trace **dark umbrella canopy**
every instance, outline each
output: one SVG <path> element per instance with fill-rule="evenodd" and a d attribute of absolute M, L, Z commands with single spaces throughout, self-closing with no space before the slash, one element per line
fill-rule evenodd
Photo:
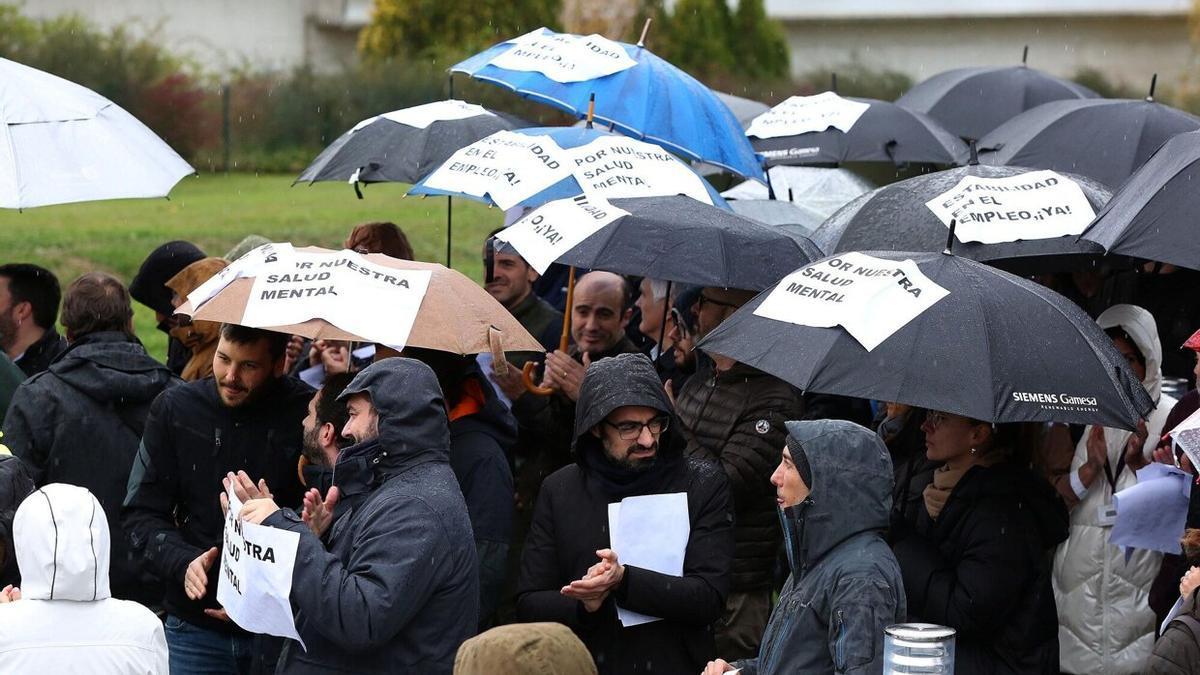
<path fill-rule="evenodd" d="M 969 165 L 918 176 L 878 188 L 854 200 L 833 214 L 809 237 L 828 255 L 847 251 L 876 250 L 941 252 L 946 246 L 949 228 L 925 204 L 956 186 L 964 177 L 1003 178 L 1034 171 L 1028 168 Z M 956 238 L 952 250 L 957 255 L 981 261 L 1020 261 L 1024 268 L 1035 264 L 1039 269 L 1066 268 L 1089 263 L 1104 253 L 1103 248 L 1072 235 L 1001 243 L 962 242 Z M 1098 212 L 1109 200 L 1111 192 L 1098 182 L 1077 175 L 1063 174 L 1079 185 L 1094 211 Z"/>
<path fill-rule="evenodd" d="M 1200 128 L 1200 118 L 1180 110 L 1149 100 L 1121 99 L 1079 99 L 1050 102 L 1018 115 L 989 133 L 979 142 L 980 160 L 987 164 L 1032 167 L 1082 174 L 1116 189 L 1153 154 L 1160 145 L 1175 135 Z"/>
<path fill-rule="evenodd" d="M 510 115 L 487 110 L 488 114 L 433 122 L 423 129 L 394 121 L 383 115 L 364 121 L 334 141 L 301 173 L 295 182 L 348 181 L 356 177 L 360 183 L 394 182 L 413 183 L 440 165 L 456 151 L 498 131 L 529 127 L 529 123 Z"/>
<path fill-rule="evenodd" d="M 881 252 L 868 255 L 893 261 L 911 259 L 926 277 L 950 292 L 868 351 L 843 327 L 816 328 L 754 315 L 756 310 L 771 293 L 786 293 L 791 275 L 734 313 L 699 344 L 705 351 L 723 355 L 782 378 L 803 390 L 904 403 L 992 422 L 1057 421 L 1132 429 L 1155 405 L 1108 336 L 1084 312 L 1067 299 L 1035 283 L 962 257 L 933 253 Z M 818 269 L 832 258 L 811 265 Z"/>
<path fill-rule="evenodd" d="M 969 155 L 967 145 L 928 116 L 876 99 L 845 97 L 849 100 L 869 104 L 869 108 L 846 133 L 833 127 L 824 131 L 772 138 L 750 137 L 754 150 L 765 158 L 767 166 L 784 165 L 825 165 L 853 162 L 925 163 L 950 165 L 965 163 Z"/>
<path fill-rule="evenodd" d="M 1197 226 L 1197 216 L 1200 212 L 1200 131 L 1177 135 L 1166 142 L 1124 185 L 1113 197 L 1082 236 L 1084 240 L 1100 245 L 1113 254 L 1164 262 L 1200 271 L 1200 230 Z"/>
<path fill-rule="evenodd" d="M 895 102 L 899 106 L 929 115 L 949 131 L 963 138 L 978 139 L 1008 120 L 1029 109 L 1055 100 L 1097 98 L 1098 94 L 1081 85 L 1023 65 L 1003 67 L 978 67 L 954 69 L 937 74 L 916 85 Z"/>
<path fill-rule="evenodd" d="M 806 264 L 821 254 L 816 247 L 801 237 L 759 224 L 723 209 L 705 204 L 685 196 L 612 199 L 611 204 L 630 213 L 607 225 L 557 258 L 557 262 L 582 268 L 597 269 L 694 285 L 759 290 L 773 284 L 798 266 Z"/>

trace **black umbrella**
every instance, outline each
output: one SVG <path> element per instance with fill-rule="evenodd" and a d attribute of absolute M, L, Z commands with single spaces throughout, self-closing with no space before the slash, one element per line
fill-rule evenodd
<path fill-rule="evenodd" d="M 1056 100 L 1097 98 L 1098 94 L 1081 85 L 1023 65 L 1016 66 L 959 68 L 939 73 L 914 86 L 895 102 L 899 106 L 926 114 L 951 132 L 963 138 L 978 139 L 1008 120 L 1029 109 Z"/>
<path fill-rule="evenodd" d="M 848 162 L 887 162 L 895 164 L 918 163 L 950 165 L 964 163 L 968 158 L 968 149 L 965 143 L 929 117 L 882 100 L 846 97 L 846 100 L 869 104 L 868 108 L 846 133 L 836 128 L 772 138 L 750 137 L 754 150 L 765 158 L 766 166 L 785 165 L 827 165 Z M 786 101 L 779 106 L 789 105 Z"/>
<path fill-rule="evenodd" d="M 1179 134 L 1169 140 L 1134 173 L 1113 197 L 1082 236 L 1084 240 L 1101 245 L 1111 254 L 1169 263 L 1180 266 L 1200 270 L 1200 235 L 1195 227 L 1200 208 L 1200 131 Z"/>
<path fill-rule="evenodd" d="M 440 165 L 456 151 L 498 131 L 531 126 L 519 118 L 450 100 L 398 110 L 364 120 L 338 138 L 320 153 L 295 182 L 338 181 L 355 181 L 361 183 L 393 182 L 414 183 Z M 463 117 L 469 111 L 467 107 L 477 110 L 479 114 Z M 414 126 L 404 122 L 429 122 L 424 126 Z"/>
<path fill-rule="evenodd" d="M 1124 99 L 1083 99 L 1054 101 L 1020 114 L 987 134 L 979 143 L 980 159 L 987 164 L 1032 167 L 1077 173 L 1097 180 L 1115 189 L 1143 164 L 1160 145 L 1173 136 L 1200 128 L 1200 118 L 1149 99 L 1144 100 Z"/>
<path fill-rule="evenodd" d="M 684 196 L 611 199 L 612 205 L 630 213 L 613 221 L 556 258 L 556 262 L 581 268 L 606 270 L 616 273 L 650 277 L 684 284 L 754 290 L 766 288 L 794 269 L 820 256 L 819 250 L 805 239 L 755 222 L 723 209 Z M 528 218 L 537 216 L 536 209 Z"/>
<path fill-rule="evenodd" d="M 1153 409 L 1154 404 L 1108 336 L 1080 309 L 1065 298 L 1037 284 L 965 258 L 937 253 L 881 252 L 866 255 L 853 253 L 822 260 L 795 272 L 733 314 L 698 345 L 706 351 L 721 354 L 784 379 L 802 390 L 904 403 L 992 422 L 1057 421 L 1134 429 L 1137 421 Z M 897 328 L 869 351 L 844 326 L 853 323 L 860 330 L 897 318 L 921 300 L 911 292 L 924 290 L 926 301 L 938 296 L 933 282 L 949 293 Z M 882 292 L 892 296 L 873 296 L 874 306 L 865 308 L 854 288 L 867 290 L 872 279 L 883 279 Z M 767 300 L 795 310 L 782 321 L 755 314 Z M 813 324 L 829 318 L 831 308 L 841 316 L 823 328 L 792 323 L 799 319 Z M 862 276 L 872 269 L 883 271 L 874 277 Z"/>
<path fill-rule="evenodd" d="M 878 188 L 857 198 L 830 216 L 810 237 L 827 255 L 856 250 L 875 250 L 940 252 L 947 247 L 948 224 L 937 216 L 926 204 L 952 189 L 966 176 L 991 179 L 1023 175 L 1036 170 L 1019 167 L 998 167 L 974 164 L 918 176 Z M 1019 264 L 1021 271 L 1047 271 L 1091 264 L 1105 252 L 1099 245 L 1079 241 L 1078 234 L 1090 219 L 1091 214 L 1101 209 L 1111 196 L 1111 192 L 1098 182 L 1074 174 L 1060 174 L 1079 185 L 1092 210 L 1081 214 L 1080 229 L 1071 235 L 997 243 L 965 242 L 957 238 L 951 243 L 954 254 L 976 260 L 994 262 L 1011 270 Z M 1008 215 L 1017 212 L 1036 218 L 1040 208 L 1053 208 L 1057 192 L 1031 191 L 1038 208 L 984 207 L 998 215 Z M 1008 202 L 1002 193 L 991 193 L 990 200 L 994 202 Z M 1005 228 L 1005 221 L 996 220 L 990 227 Z M 961 228 L 956 234 L 963 236 Z"/>

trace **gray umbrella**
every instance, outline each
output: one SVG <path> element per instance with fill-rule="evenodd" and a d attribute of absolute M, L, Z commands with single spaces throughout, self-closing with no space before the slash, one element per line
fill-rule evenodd
<path fill-rule="evenodd" d="M 1109 253 L 1162 262 L 1200 270 L 1200 239 L 1196 230 L 1196 220 L 1200 205 L 1200 131 L 1179 134 L 1166 142 L 1119 190 L 1082 235 L 1084 240 L 1102 245 Z"/>
<path fill-rule="evenodd" d="M 964 177 L 999 178 L 1023 174 L 1033 170 L 1020 167 L 996 167 L 976 164 L 918 176 L 878 188 L 852 201 L 824 222 L 810 237 L 827 255 L 854 250 L 905 250 L 939 252 L 947 246 L 948 228 L 925 203 L 951 189 Z M 1011 271 L 1016 264 L 1023 271 L 1047 271 L 1089 265 L 1104 253 L 1103 248 L 1072 235 L 1051 238 L 987 244 L 954 240 L 952 249 L 955 254 L 976 260 L 1000 263 Z M 1094 211 L 1098 212 L 1111 197 L 1111 192 L 1098 182 L 1077 175 L 1063 174 L 1078 183 Z"/>
<path fill-rule="evenodd" d="M 950 292 L 889 335 L 870 352 L 842 326 L 819 328 L 758 316 L 755 312 L 772 293 L 792 294 L 799 285 L 791 275 L 734 313 L 698 344 L 707 352 L 721 354 L 784 379 L 802 390 L 895 402 L 954 413 L 989 422 L 1065 422 L 1132 429 L 1155 405 L 1110 339 L 1093 320 L 1069 300 L 1037 284 L 971 260 L 941 253 L 879 252 L 870 255 L 892 261 L 911 259 L 928 279 Z M 853 310 L 853 297 L 840 284 L 855 271 L 849 270 L 826 284 L 836 291 L 826 297 L 840 308 Z M 808 266 L 819 274 L 832 267 L 828 258 Z"/>
<path fill-rule="evenodd" d="M 1146 99 L 1077 99 L 1050 102 L 1016 116 L 987 134 L 978 142 L 980 160 L 986 164 L 1030 167 L 1077 173 L 1097 180 L 1115 189 L 1140 167 L 1161 144 L 1177 134 L 1200 129 L 1200 118 L 1183 111 Z"/>
<path fill-rule="evenodd" d="M 1040 70 L 1019 66 L 959 68 L 939 73 L 917 84 L 896 101 L 896 105 L 929 115 L 949 131 L 963 138 L 978 139 L 1008 120 L 1025 111 L 1053 100 L 1095 98 L 1099 95 L 1077 83 L 1055 77 Z"/>
<path fill-rule="evenodd" d="M 824 220 L 821 214 L 806 207 L 792 202 L 762 199 L 760 200 L 734 200 L 727 202 L 729 206 L 735 213 L 768 226 L 774 227 L 789 234 L 808 238 Z"/>

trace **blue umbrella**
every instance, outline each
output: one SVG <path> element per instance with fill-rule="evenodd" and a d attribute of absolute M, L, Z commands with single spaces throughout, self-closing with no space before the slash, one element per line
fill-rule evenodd
<path fill-rule="evenodd" d="M 503 86 L 522 96 L 559 108 L 580 118 L 587 117 L 589 99 L 594 93 L 596 100 L 595 119 L 630 136 L 663 146 L 674 153 L 692 160 L 709 163 L 748 178 L 763 178 L 762 168 L 736 117 L 714 92 L 688 74 L 640 46 L 617 43 L 636 63 L 633 67 L 599 78 L 577 82 L 559 82 L 538 72 L 510 70 L 492 65 L 492 60 L 514 48 L 514 43 L 504 41 L 451 67 L 451 72 L 465 73 L 471 77 Z"/>
<path fill-rule="evenodd" d="M 576 127 L 538 127 L 511 130 L 516 133 L 532 136 L 548 136 L 563 149 L 569 149 L 584 146 L 600 138 L 616 135 L 602 130 Z M 574 177 L 568 176 L 521 202 L 516 206 L 534 208 L 551 201 L 573 197 L 583 193 L 584 189 Z M 489 195 L 482 198 L 476 195 L 433 187 L 426 185 L 428 175 L 415 184 L 409 191 L 409 195 L 447 195 L 472 199 L 491 204 L 495 204 Z M 704 187 L 714 205 L 720 208 L 729 209 L 728 205 L 711 184 L 696 173 L 697 178 Z M 681 166 L 695 173 L 690 167 L 680 161 Z M 648 193 L 644 196 L 668 196 Z"/>

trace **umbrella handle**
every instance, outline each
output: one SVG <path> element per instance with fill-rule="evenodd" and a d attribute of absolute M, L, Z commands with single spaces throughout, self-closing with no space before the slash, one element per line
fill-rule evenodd
<path fill-rule="evenodd" d="M 522 380 L 526 390 L 530 393 L 541 396 L 548 396 L 556 392 L 554 388 L 538 386 L 533 382 L 533 373 L 536 366 L 533 361 L 525 363 L 522 373 Z"/>
<path fill-rule="evenodd" d="M 564 315 L 559 347 L 560 351 L 567 352 L 571 335 L 571 320 L 573 304 L 573 296 L 576 278 L 575 267 L 571 265 L 569 273 Z M 532 377 L 535 366 L 533 362 L 527 362 L 522 369 L 523 383 L 528 392 L 541 396 L 548 396 L 556 392 L 554 388 L 537 386 L 533 381 Z"/>

